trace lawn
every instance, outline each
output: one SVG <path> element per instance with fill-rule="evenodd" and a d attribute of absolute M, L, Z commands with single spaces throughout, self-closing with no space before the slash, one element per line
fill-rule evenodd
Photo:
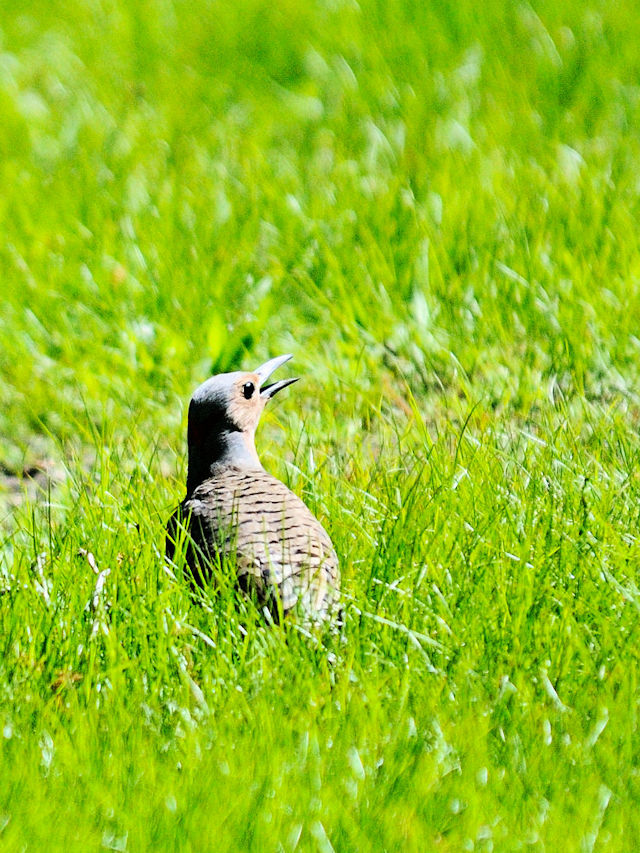
<path fill-rule="evenodd" d="M 640 521 L 640 18 L 634 3 L 356 0 L 218 0 L 18 0 L 4 5 L 0 28 L 0 849 L 8 851 L 567 851 L 631 851 L 640 846 L 640 758 L 638 664 Z M 304 498 L 329 531 L 342 563 L 344 634 L 308 635 L 294 621 L 272 629 L 226 583 L 195 603 L 183 578 L 163 565 L 164 524 L 185 490 L 187 405 L 193 389 L 212 373 L 247 368 L 287 351 L 300 381 L 270 403 L 256 440 L 264 466 Z"/>

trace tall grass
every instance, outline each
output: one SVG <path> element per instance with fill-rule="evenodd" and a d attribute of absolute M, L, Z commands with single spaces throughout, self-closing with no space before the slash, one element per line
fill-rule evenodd
<path fill-rule="evenodd" d="M 640 254 L 635 233 L 639 213 L 640 21 L 632 3 L 325 2 L 21 2 L 6 7 L 0 27 L 0 214 L 4 226 L 0 249 L 0 845 L 3 850 L 632 850 L 638 845 L 638 520 Z M 163 565 L 164 523 L 184 491 L 186 403 L 194 386 L 213 372 L 252 366 L 280 352 L 292 352 L 302 381 L 269 408 L 257 439 L 264 465 L 302 495 L 332 535 L 344 572 L 345 636 L 309 637 L 293 623 L 270 629 L 228 584 L 196 604 L 186 584 Z"/>

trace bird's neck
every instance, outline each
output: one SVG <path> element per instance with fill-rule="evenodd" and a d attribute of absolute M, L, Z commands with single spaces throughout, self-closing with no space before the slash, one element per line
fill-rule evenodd
<path fill-rule="evenodd" d="M 231 430 L 223 430 L 211 436 L 204 442 L 189 441 L 188 454 L 187 495 L 191 494 L 201 483 L 215 475 L 218 469 L 230 466 L 249 469 L 262 469 L 256 450 L 254 432 Z"/>

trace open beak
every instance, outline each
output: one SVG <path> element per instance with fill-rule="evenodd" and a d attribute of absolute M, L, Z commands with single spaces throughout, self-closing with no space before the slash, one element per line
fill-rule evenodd
<path fill-rule="evenodd" d="M 278 368 L 292 358 L 291 354 L 281 355 L 266 362 L 256 369 L 255 372 L 259 377 L 261 386 L 260 395 L 262 398 L 269 399 L 281 390 L 294 382 L 298 381 L 299 377 L 282 380 L 265 386 L 264 383 L 271 375 Z"/>

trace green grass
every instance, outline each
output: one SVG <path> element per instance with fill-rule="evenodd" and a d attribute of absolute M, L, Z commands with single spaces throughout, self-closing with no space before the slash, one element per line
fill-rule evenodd
<path fill-rule="evenodd" d="M 368 0 L 242 2 L 21 0 L 5 6 L 0 32 L 0 293 L 0 846 L 1 850 L 360 851 L 630 851 L 640 845 L 640 741 L 638 731 L 640 319 L 640 86 L 640 20 L 634 3 Z M 271 630 L 227 589 L 202 608 L 163 567 L 164 523 L 184 491 L 186 405 L 192 389 L 211 373 L 256 364 L 287 351 L 303 381 L 280 396 L 265 417 L 257 440 L 265 466 L 301 494 L 327 526 L 342 562 L 346 619 L 345 638 L 307 638 L 293 625 Z"/>

